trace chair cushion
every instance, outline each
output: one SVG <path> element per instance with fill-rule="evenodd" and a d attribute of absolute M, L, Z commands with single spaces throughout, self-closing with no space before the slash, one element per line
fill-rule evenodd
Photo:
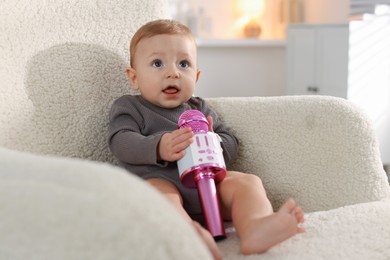
<path fill-rule="evenodd" d="M 272 248 L 266 253 L 262 255 L 247 257 L 239 254 L 239 239 L 233 227 L 227 227 L 227 234 L 230 238 L 218 244 L 226 260 L 262 259 L 273 260 L 286 259 L 290 260 L 315 259 L 389 259 L 390 253 L 390 225 L 388 225 L 390 217 L 390 200 L 358 204 L 339 208 L 327 211 L 313 212 L 305 215 L 306 220 L 304 225 L 306 232 L 295 236 Z"/>

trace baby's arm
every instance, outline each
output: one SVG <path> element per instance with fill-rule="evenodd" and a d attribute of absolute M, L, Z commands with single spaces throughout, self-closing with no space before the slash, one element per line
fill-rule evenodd
<path fill-rule="evenodd" d="M 111 151 L 116 158 L 123 163 L 134 165 L 152 165 L 167 166 L 163 163 L 159 162 L 157 157 L 158 145 L 164 132 L 159 132 L 146 135 L 140 132 L 144 125 L 144 119 L 137 106 L 137 100 L 133 97 L 123 96 L 115 101 L 111 109 L 110 114 L 109 129 L 108 144 Z"/>

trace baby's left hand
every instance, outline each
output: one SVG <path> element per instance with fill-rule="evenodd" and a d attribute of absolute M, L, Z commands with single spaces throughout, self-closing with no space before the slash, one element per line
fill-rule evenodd
<path fill-rule="evenodd" d="M 214 132 L 213 129 L 213 120 L 212 116 L 207 116 L 207 120 L 209 125 L 209 130 L 210 132 Z"/>

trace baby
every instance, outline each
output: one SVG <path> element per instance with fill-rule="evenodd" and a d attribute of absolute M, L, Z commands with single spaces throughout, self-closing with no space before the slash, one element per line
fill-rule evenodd
<path fill-rule="evenodd" d="M 197 65 L 197 49 L 195 39 L 187 27 L 173 20 L 156 20 L 146 24 L 137 31 L 131 41 L 130 50 L 131 59 L 127 74 L 133 89 L 138 91 L 140 95 L 125 95 L 115 101 L 110 114 L 109 135 L 109 147 L 124 168 L 144 179 L 160 192 L 196 230 L 208 247 L 215 259 L 220 259 L 221 255 L 209 232 L 195 221 L 202 214 L 197 189 L 187 189 L 181 184 L 176 162 L 183 157 L 186 149 L 193 141 L 193 133 L 190 128 L 178 129 L 177 123 L 180 115 L 188 109 L 197 109 L 207 116 L 210 129 L 221 137 L 224 158 L 227 165 L 237 156 L 239 141 L 220 120 L 204 99 L 193 96 L 196 83 L 200 75 Z M 292 199 L 288 199 L 278 211 L 274 212 L 260 178 L 254 175 L 240 172 L 227 171 L 226 179 L 217 184 L 221 213 L 224 220 L 232 221 L 240 238 L 240 249 L 242 254 L 252 254 L 265 252 L 273 246 L 304 230 L 299 224 L 304 222 L 304 212 Z"/>

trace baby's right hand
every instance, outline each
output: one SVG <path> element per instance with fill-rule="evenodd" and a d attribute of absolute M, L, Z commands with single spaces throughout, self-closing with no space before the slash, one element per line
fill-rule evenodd
<path fill-rule="evenodd" d="M 193 133 L 191 128 L 182 128 L 184 129 L 179 129 L 172 132 L 163 134 L 160 140 L 158 147 L 158 159 L 164 161 L 173 162 L 178 160 L 182 158 L 185 154 L 185 150 L 193 141 Z"/>

